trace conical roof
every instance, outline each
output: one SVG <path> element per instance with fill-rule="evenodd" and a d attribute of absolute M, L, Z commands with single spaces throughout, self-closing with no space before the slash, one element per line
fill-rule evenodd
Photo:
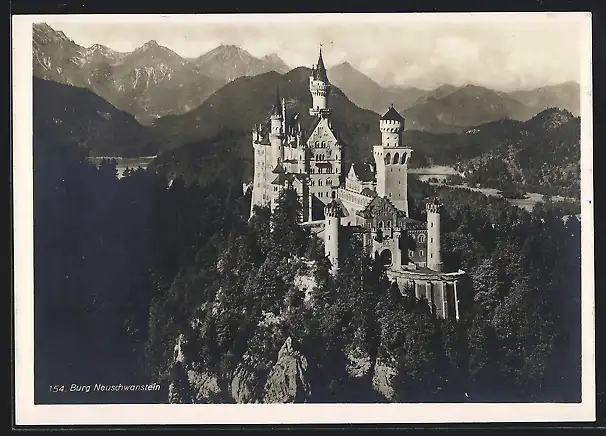
<path fill-rule="evenodd" d="M 321 47 L 320 50 L 318 62 L 314 72 L 315 73 L 314 78 L 314 79 L 323 81 L 324 82 L 328 82 L 328 79 L 326 69 L 323 60 L 322 56 Z"/>
<path fill-rule="evenodd" d="M 400 121 L 400 122 L 404 120 L 404 119 L 394 108 L 392 104 L 391 106 L 387 112 L 381 117 L 381 120 Z"/>
<path fill-rule="evenodd" d="M 276 88 L 276 100 L 272 108 L 272 115 L 278 116 L 282 117 L 282 111 L 279 93 L 279 89 L 277 88 Z"/>

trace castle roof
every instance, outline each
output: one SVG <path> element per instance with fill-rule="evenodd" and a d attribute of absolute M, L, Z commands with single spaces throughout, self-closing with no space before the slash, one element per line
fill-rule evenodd
<path fill-rule="evenodd" d="M 276 101 L 272 107 L 272 115 L 278 116 L 282 117 L 282 109 L 279 95 L 279 91 L 280 90 L 276 89 Z"/>
<path fill-rule="evenodd" d="M 393 104 L 389 109 L 381 118 L 381 120 L 399 121 L 400 122 L 404 121 L 404 118 L 394 109 Z"/>
<path fill-rule="evenodd" d="M 272 171 L 274 173 L 285 173 L 285 169 L 284 168 L 280 162 L 278 162 L 276 166 Z"/>
<path fill-rule="evenodd" d="M 294 173 L 287 173 L 283 172 L 277 174 L 276 178 L 270 184 L 277 185 L 281 185 L 283 186 L 288 183 L 292 183 L 296 181 L 303 183 L 307 180 L 308 176 L 304 174 Z"/>
<path fill-rule="evenodd" d="M 372 166 L 368 163 L 354 163 L 353 166 L 354 171 L 359 181 L 364 182 L 375 182 L 375 177 L 374 172 Z"/>
<path fill-rule="evenodd" d="M 398 218 L 407 218 L 405 212 L 395 207 L 393 203 L 385 197 L 375 196 L 371 202 L 367 205 L 365 209 L 357 212 L 358 215 L 363 217 L 366 219 L 371 219 L 378 216 L 383 215 L 393 215 Z"/>
<path fill-rule="evenodd" d="M 328 82 L 328 79 L 326 69 L 323 61 L 321 49 L 320 50 L 319 57 L 317 65 L 315 69 L 314 70 L 314 78 L 315 80 L 319 80 L 324 82 Z"/>
<path fill-rule="evenodd" d="M 373 197 L 377 196 L 377 195 L 376 191 L 369 188 L 364 188 L 361 192 L 362 195 L 373 198 Z"/>
<path fill-rule="evenodd" d="M 346 211 L 343 205 L 339 200 L 333 199 L 332 201 L 325 206 L 325 215 L 329 214 L 335 217 L 341 218 L 342 217 L 346 216 Z"/>

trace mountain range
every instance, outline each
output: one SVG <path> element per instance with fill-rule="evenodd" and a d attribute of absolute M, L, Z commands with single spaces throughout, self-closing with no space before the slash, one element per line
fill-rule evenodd
<path fill-rule="evenodd" d="M 329 80 L 344 91 L 356 105 L 380 113 L 392 104 L 407 118 L 407 128 L 438 133 L 461 132 L 467 127 L 501 119 L 526 120 L 545 109 L 555 107 L 566 110 L 575 115 L 580 115 L 580 88 L 578 83 L 570 82 L 528 90 L 515 91 L 508 93 L 492 90 L 485 87 L 469 84 L 462 87 L 446 84 L 432 90 L 424 90 L 414 87 L 401 88 L 392 86 L 386 87 L 380 85 L 348 63 L 348 61 L 328 69 Z"/>
<path fill-rule="evenodd" d="M 77 44 L 60 31 L 55 30 L 46 23 L 35 23 L 33 27 L 33 75 L 40 78 L 89 89 L 118 108 L 132 114 L 143 124 L 148 124 L 161 116 L 185 113 L 198 106 L 215 91 L 232 79 L 244 75 L 254 75 L 273 70 L 284 72 L 289 68 L 276 54 L 257 59 L 245 51 L 234 46 L 221 46 L 194 60 L 185 59 L 173 51 L 152 40 L 129 53 L 121 53 L 99 44 L 87 48 Z"/>
<path fill-rule="evenodd" d="M 56 31 L 45 23 L 33 25 L 33 63 L 35 76 L 89 89 L 120 109 L 130 113 L 143 124 L 150 124 L 160 116 L 184 114 L 199 106 L 209 97 L 227 83 L 243 76 L 255 76 L 272 71 L 284 74 L 291 69 L 276 53 L 259 58 L 234 45 L 221 45 L 199 57 L 186 59 L 153 40 L 129 53 L 120 53 L 99 44 L 86 48 L 76 44 L 60 31 Z M 504 118 L 525 120 L 547 108 L 556 107 L 567 110 L 574 115 L 580 115 L 580 91 L 578 83 L 574 82 L 506 93 L 475 85 L 457 86 L 446 84 L 432 90 L 425 90 L 413 87 L 382 86 L 355 68 L 348 61 L 328 69 L 330 83 L 342 90 L 355 105 L 381 114 L 392 104 L 407 117 L 407 128 L 438 133 L 460 132 L 468 127 Z"/>

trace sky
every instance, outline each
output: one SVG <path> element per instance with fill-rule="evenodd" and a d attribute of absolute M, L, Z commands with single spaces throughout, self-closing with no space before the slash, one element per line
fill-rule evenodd
<path fill-rule="evenodd" d="M 298 16 L 296 20 L 264 16 L 236 21 L 232 18 L 194 22 L 158 18 L 132 21 L 115 16 L 109 20 L 74 19 L 44 20 L 55 29 L 63 31 L 67 37 L 86 47 L 99 43 L 119 51 L 131 51 L 152 39 L 185 57 L 196 57 L 222 44 L 237 45 L 258 57 L 276 52 L 290 67 L 310 66 L 317 61 L 320 43 L 327 68 L 346 61 L 382 85 L 414 86 L 424 89 L 431 89 L 446 83 L 454 85 L 476 84 L 504 91 L 527 89 L 569 81 L 580 81 L 581 57 L 581 22 L 570 15 L 550 14 L 526 14 L 522 17 L 505 17 L 501 14 L 465 17 L 460 14 L 449 14 L 444 19 L 410 14 L 394 14 L 388 19 L 334 15 L 330 17 Z"/>

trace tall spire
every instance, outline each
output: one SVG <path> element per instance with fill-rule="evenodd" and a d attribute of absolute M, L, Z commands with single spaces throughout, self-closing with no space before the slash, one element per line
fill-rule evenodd
<path fill-rule="evenodd" d="M 315 72 L 315 78 L 316 80 L 320 80 L 324 82 L 328 82 L 327 74 L 322 55 L 322 44 L 320 44 L 319 57 L 317 64 L 317 66 Z"/>
<path fill-rule="evenodd" d="M 272 114 L 277 116 L 281 116 L 282 114 L 282 105 L 280 100 L 279 89 L 280 88 L 276 87 L 276 100 L 274 104 L 272 110 L 273 108 Z"/>

